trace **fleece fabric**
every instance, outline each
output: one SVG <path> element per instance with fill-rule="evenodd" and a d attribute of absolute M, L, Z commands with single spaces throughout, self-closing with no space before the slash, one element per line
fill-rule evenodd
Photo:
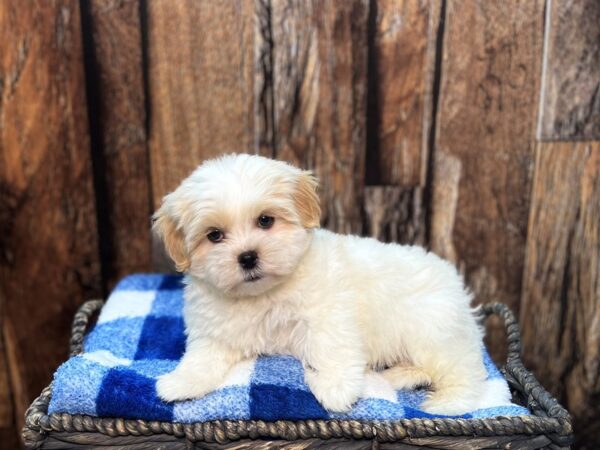
<path fill-rule="evenodd" d="M 342 414 L 329 412 L 321 406 L 305 383 L 302 365 L 295 357 L 281 355 L 263 356 L 241 362 L 234 367 L 216 390 L 201 398 L 172 403 L 163 402 L 156 394 L 156 378 L 174 369 L 185 351 L 185 337 L 182 310 L 184 300 L 182 277 L 160 274 L 138 274 L 124 278 L 110 295 L 94 327 L 85 338 L 83 354 L 72 357 L 58 368 L 55 374 L 49 412 L 188 423 L 215 420 L 265 420 L 338 419 L 390 420 L 406 418 L 432 418 L 420 408 L 428 391 L 424 389 L 395 391 L 382 376 L 375 372 L 368 372 L 364 392 L 350 412 Z M 488 375 L 485 394 L 479 399 L 479 408 L 461 416 L 465 418 L 482 418 L 500 416 L 529 415 L 527 409 L 511 403 L 507 382 L 482 348 Z"/>

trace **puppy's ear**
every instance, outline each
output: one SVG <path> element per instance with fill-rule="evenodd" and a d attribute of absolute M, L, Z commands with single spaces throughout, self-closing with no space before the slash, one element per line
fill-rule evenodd
<path fill-rule="evenodd" d="M 153 230 L 163 241 L 167 252 L 174 262 L 177 271 L 183 272 L 190 267 L 190 260 L 186 250 L 184 235 L 182 231 L 178 226 L 177 221 L 167 212 L 164 203 L 159 210 L 153 215 Z"/>
<path fill-rule="evenodd" d="M 317 180 L 310 171 L 302 171 L 297 177 L 296 187 L 293 197 L 295 207 L 300 217 L 302 225 L 306 228 L 319 228 L 321 211 L 319 201 L 319 197 L 317 192 L 318 184 Z"/>

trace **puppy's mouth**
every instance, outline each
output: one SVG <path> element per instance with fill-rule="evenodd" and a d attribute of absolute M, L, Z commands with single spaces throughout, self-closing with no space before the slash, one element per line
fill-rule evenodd
<path fill-rule="evenodd" d="M 255 273 L 251 273 L 244 276 L 244 281 L 247 282 L 254 282 L 259 280 L 262 279 L 262 275 Z"/>

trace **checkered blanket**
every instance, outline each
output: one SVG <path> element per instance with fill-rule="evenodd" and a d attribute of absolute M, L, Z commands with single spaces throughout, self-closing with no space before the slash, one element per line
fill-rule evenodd
<path fill-rule="evenodd" d="M 186 423 L 225 419 L 293 420 L 338 418 L 376 420 L 432 417 L 419 408 L 426 394 L 425 389 L 396 391 L 376 372 L 369 373 L 363 395 L 350 412 L 343 414 L 331 413 L 323 409 L 304 382 L 303 370 L 299 360 L 289 356 L 267 356 L 245 361 L 234 367 L 217 390 L 202 398 L 166 404 L 157 397 L 155 384 L 157 377 L 174 369 L 185 350 L 184 322 L 182 317 L 183 293 L 182 278 L 178 276 L 151 274 L 129 276 L 119 283 L 102 310 L 97 323 L 85 338 L 83 354 L 71 358 L 56 370 L 49 413 L 85 414 L 95 416 L 182 422 Z M 529 414 L 525 408 L 511 404 L 507 383 L 484 350 L 484 356 L 488 372 L 487 391 L 480 399 L 480 408 L 462 416 L 478 418 Z"/>

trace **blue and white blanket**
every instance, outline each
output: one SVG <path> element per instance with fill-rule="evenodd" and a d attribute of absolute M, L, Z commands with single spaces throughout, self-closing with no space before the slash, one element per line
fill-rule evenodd
<path fill-rule="evenodd" d="M 85 414 L 95 416 L 182 422 L 187 423 L 222 419 L 291 420 L 340 418 L 372 420 L 433 417 L 420 409 L 426 390 L 395 390 L 375 371 L 367 375 L 367 383 L 362 397 L 348 414 L 330 413 L 322 408 L 304 382 L 302 366 L 298 360 L 289 356 L 265 356 L 243 362 L 234 367 L 218 389 L 202 398 L 167 404 L 157 397 L 155 384 L 157 377 L 174 369 L 185 350 L 184 322 L 182 317 L 183 293 L 182 278 L 178 276 L 153 274 L 128 276 L 119 283 L 102 310 L 96 325 L 86 337 L 83 354 L 71 358 L 59 367 L 55 375 L 52 398 L 49 407 L 49 413 Z M 476 418 L 529 414 L 525 408 L 511 404 L 507 383 L 484 351 L 488 373 L 487 392 L 480 400 L 480 408 L 462 416 Z"/>

